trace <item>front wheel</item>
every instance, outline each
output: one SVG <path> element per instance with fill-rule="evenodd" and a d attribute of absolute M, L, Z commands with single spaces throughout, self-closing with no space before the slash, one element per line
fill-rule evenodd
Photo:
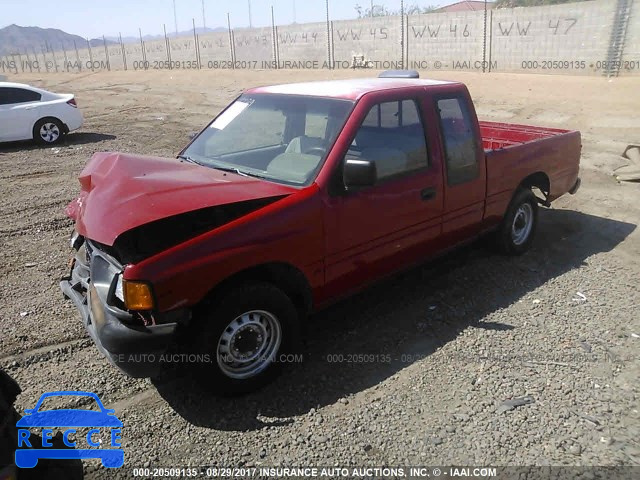
<path fill-rule="evenodd" d="M 199 346 L 198 351 L 206 354 L 207 361 L 198 364 L 198 375 L 200 383 L 221 394 L 240 394 L 255 390 L 269 383 L 280 371 L 286 353 L 290 353 L 297 345 L 299 338 L 299 322 L 297 310 L 288 296 L 274 285 L 267 283 L 254 283 L 241 286 L 217 296 L 208 306 L 204 306 L 198 314 L 196 335 Z"/>
<path fill-rule="evenodd" d="M 497 233 L 497 246 L 502 253 L 510 255 L 521 255 L 529 249 L 533 241 L 538 221 L 538 202 L 536 197 L 530 189 L 521 189 L 516 193 L 509 206 Z"/>

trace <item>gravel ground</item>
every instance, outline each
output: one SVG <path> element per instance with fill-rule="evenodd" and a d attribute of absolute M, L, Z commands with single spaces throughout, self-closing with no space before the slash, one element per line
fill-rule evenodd
<path fill-rule="evenodd" d="M 350 72 L 116 72 L 96 74 L 25 75 L 11 79 L 76 94 L 87 125 L 58 148 L 40 148 L 27 143 L 0 146 L 0 264 L 3 268 L 0 283 L 0 364 L 24 389 L 16 404 L 19 412 L 31 407 L 43 391 L 70 389 L 95 391 L 123 422 L 123 444 L 126 466 L 220 465 L 231 466 L 532 465 L 594 466 L 640 464 L 639 362 L 640 320 L 638 316 L 640 185 L 616 183 L 610 173 L 625 162 L 619 156 L 627 144 L 640 143 L 638 80 L 523 75 L 437 74 L 468 83 L 481 118 L 580 129 L 583 133 L 582 187 L 576 196 L 563 198 L 540 213 L 540 226 L 533 250 L 518 259 L 496 256 L 478 244 L 394 278 L 310 318 L 304 362 L 290 367 L 275 383 L 256 393 L 232 400 L 185 387 L 182 380 L 151 381 L 127 378 L 102 358 L 86 335 L 76 312 L 59 291 L 58 280 L 66 271 L 70 255 L 67 239 L 72 226 L 61 211 L 78 190 L 76 176 L 93 152 L 111 150 L 172 156 L 181 148 L 190 132 L 198 129 L 244 88 L 255 85 L 355 74 Z M 94 461 L 85 462 L 86 478 L 113 478 Z M 512 407 L 506 400 L 528 397 L 528 404 Z"/>

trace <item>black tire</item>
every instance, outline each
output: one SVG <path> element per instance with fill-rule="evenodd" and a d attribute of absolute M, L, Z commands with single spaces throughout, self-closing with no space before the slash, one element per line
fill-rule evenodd
<path fill-rule="evenodd" d="M 520 255 L 527 251 L 532 245 L 537 227 L 538 221 L 538 202 L 536 197 L 530 189 L 519 189 L 516 193 L 509 206 L 495 237 L 497 249 L 502 253 L 508 255 Z"/>
<path fill-rule="evenodd" d="M 33 131 L 33 138 L 35 142 L 41 145 L 53 145 L 59 143 L 65 135 L 65 128 L 63 123 L 58 118 L 48 117 L 38 120 L 34 126 Z M 43 129 L 49 132 L 48 135 L 44 133 Z"/>
<path fill-rule="evenodd" d="M 300 337 L 300 320 L 296 309 L 290 298 L 282 291 L 271 283 L 262 282 L 246 284 L 221 292 L 200 308 L 196 313 L 194 334 L 198 352 L 205 355 L 209 361 L 197 363 L 196 374 L 199 385 L 209 390 L 222 395 L 236 395 L 254 391 L 271 382 L 280 372 L 283 366 L 282 355 L 298 351 Z M 223 334 L 232 341 L 227 341 L 228 348 L 242 341 L 243 330 L 239 330 L 232 335 L 228 332 L 234 328 L 238 329 L 245 328 L 246 334 L 244 352 L 265 351 L 257 357 L 272 358 L 269 352 L 276 348 L 272 356 L 278 360 L 264 362 L 263 369 L 247 378 L 234 378 L 223 368 L 232 369 L 224 361 L 225 356 L 233 360 L 232 353 L 220 354 L 220 348 L 227 348 L 221 345 Z M 280 338 L 279 347 L 252 348 L 262 339 L 259 326 L 255 327 L 255 321 L 266 321 L 267 325 L 272 319 L 263 316 L 265 313 L 272 316 L 280 326 Z M 244 326 L 238 327 L 238 318 L 249 312 L 255 312 L 249 317 L 243 317 Z M 272 338 L 276 336 L 274 332 L 278 328 L 270 328 Z M 269 343 L 268 336 L 264 335 L 264 344 Z M 251 319 L 252 324 L 246 323 L 246 319 Z"/>

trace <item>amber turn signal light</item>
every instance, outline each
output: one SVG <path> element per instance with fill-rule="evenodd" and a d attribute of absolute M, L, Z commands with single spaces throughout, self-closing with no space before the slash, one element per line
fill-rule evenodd
<path fill-rule="evenodd" d="M 140 282 L 123 280 L 123 284 L 124 302 L 127 309 L 134 310 L 152 310 L 154 306 L 151 290 L 148 284 Z"/>

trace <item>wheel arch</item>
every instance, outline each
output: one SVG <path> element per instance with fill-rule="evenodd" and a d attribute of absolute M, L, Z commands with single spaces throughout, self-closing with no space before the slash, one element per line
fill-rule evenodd
<path fill-rule="evenodd" d="M 206 295 L 205 300 L 214 298 L 222 292 L 246 283 L 259 281 L 270 283 L 280 289 L 290 298 L 299 314 L 300 318 L 302 318 L 311 312 L 313 307 L 313 299 L 311 287 L 304 273 L 296 267 L 286 262 L 269 262 L 244 269 L 237 272 L 224 280 L 211 289 L 209 293 Z"/>
<path fill-rule="evenodd" d="M 32 127 L 32 131 L 35 136 L 35 129 L 38 124 L 43 121 L 50 120 L 56 121 L 60 123 L 62 125 L 64 134 L 68 133 L 69 131 L 67 124 L 61 119 L 57 117 L 49 115 L 48 116 L 44 116 L 39 118 L 34 122 Z"/>
<path fill-rule="evenodd" d="M 514 197 L 519 189 L 530 189 L 537 188 L 544 195 L 544 199 L 539 199 L 540 203 L 548 206 L 548 200 L 551 189 L 549 176 L 545 172 L 539 171 L 529 175 L 523 179 L 514 193 Z"/>

